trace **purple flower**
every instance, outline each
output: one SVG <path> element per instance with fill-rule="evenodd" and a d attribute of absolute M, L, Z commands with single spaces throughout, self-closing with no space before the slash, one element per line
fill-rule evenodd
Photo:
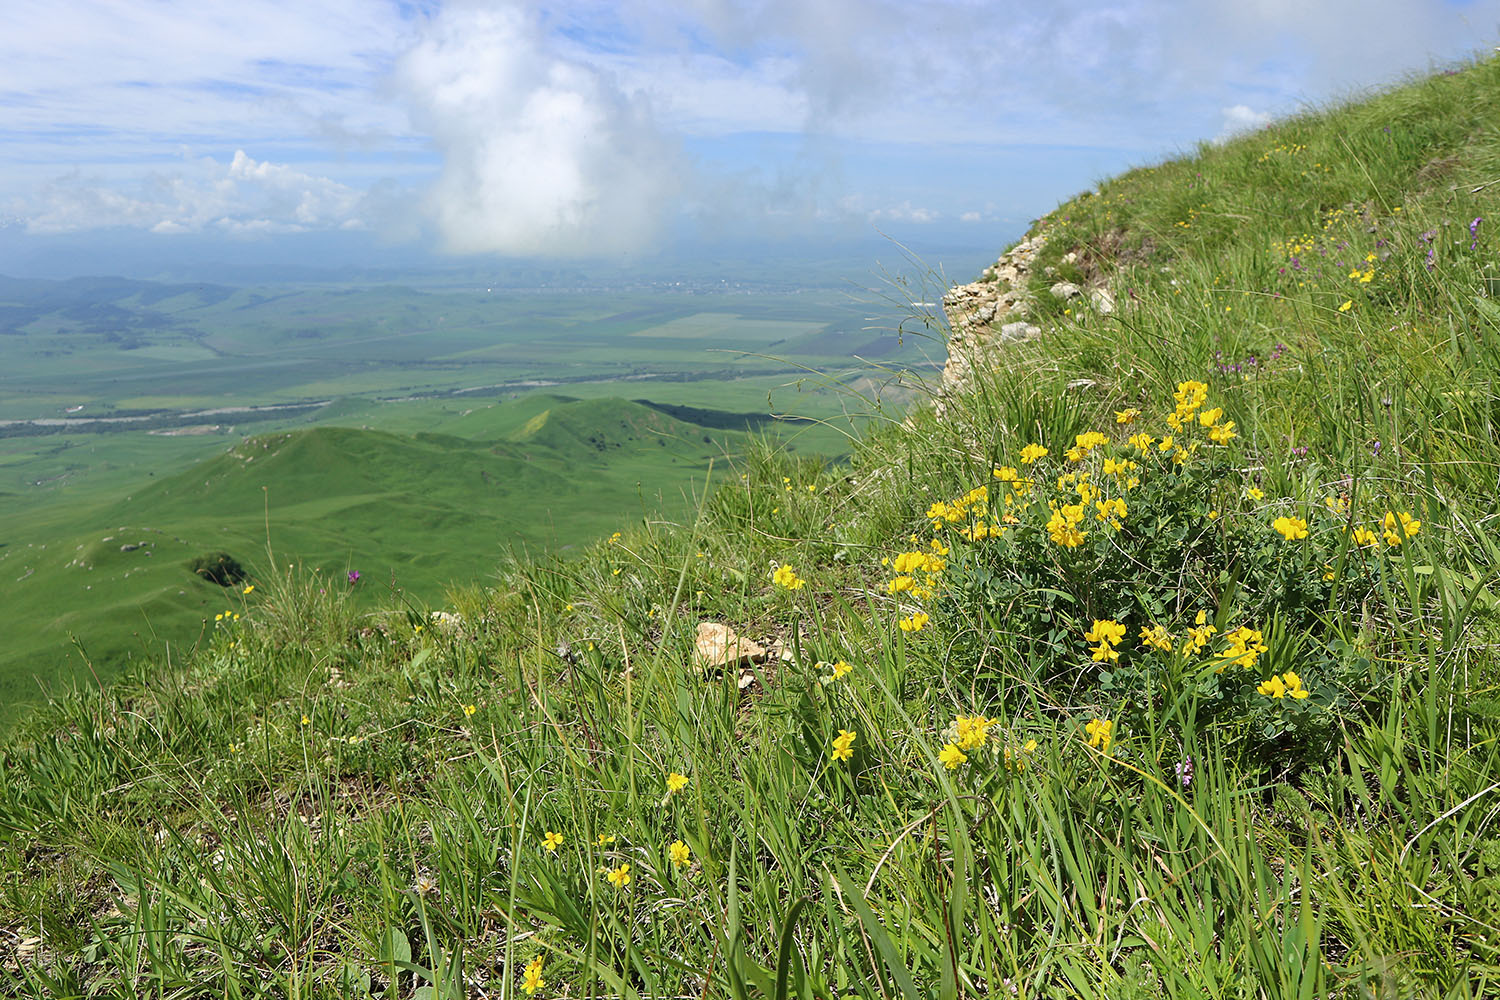
<path fill-rule="evenodd" d="M 1469 229 L 1471 236 L 1471 242 L 1470 251 L 1476 249 L 1477 245 L 1477 231 L 1484 218 L 1481 217 L 1475 217 L 1469 225 Z"/>
<path fill-rule="evenodd" d="M 355 584 L 360 578 L 360 573 L 356 570 L 349 570 L 347 575 L 349 584 Z"/>
<path fill-rule="evenodd" d="M 1190 755 L 1181 762 L 1174 765 L 1174 770 L 1181 785 L 1185 790 L 1190 786 L 1193 776 L 1193 763 Z"/>
<path fill-rule="evenodd" d="M 1378 458 L 1380 454 L 1382 446 L 1381 441 L 1377 439 L 1373 445 L 1372 452 L 1372 456 Z"/>

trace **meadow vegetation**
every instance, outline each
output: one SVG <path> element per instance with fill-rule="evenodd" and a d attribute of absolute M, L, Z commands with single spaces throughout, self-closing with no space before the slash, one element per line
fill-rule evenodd
<path fill-rule="evenodd" d="M 262 566 L 189 661 L 144 665 L 119 684 L 58 698 L 22 721 L 0 759 L 0 910 L 10 991 L 35 996 L 457 997 L 1487 997 L 1500 990 L 1500 784 L 1496 481 L 1500 466 L 1500 260 L 1494 218 L 1500 175 L 1500 61 L 1490 59 L 1113 179 L 1041 220 L 1053 276 L 1113 281 L 1121 307 L 1106 317 L 1046 297 L 1041 339 L 1007 349 L 968 393 L 871 428 L 839 466 L 763 444 L 716 468 L 686 513 L 626 523 L 581 559 L 512 559 L 493 586 L 457 590 L 442 606 L 366 609 L 280 562 Z M 754 683 L 693 664 L 698 622 L 725 622 L 786 652 L 754 667 Z"/>

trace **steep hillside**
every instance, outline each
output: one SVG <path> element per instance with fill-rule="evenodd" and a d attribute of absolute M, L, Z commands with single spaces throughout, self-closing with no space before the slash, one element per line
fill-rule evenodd
<path fill-rule="evenodd" d="M 1316 113 L 1104 183 L 1041 219 L 1009 314 L 965 318 L 969 374 L 934 407 L 872 425 L 847 468 L 753 445 L 689 512 L 627 518 L 579 559 L 511 559 L 488 584 L 454 591 L 437 615 L 396 601 L 374 611 L 318 573 L 270 566 L 191 656 L 144 665 L 116 686 L 61 698 L 25 718 L 0 757 L 0 967 L 16 995 L 311 997 L 940 997 L 1488 997 L 1500 992 L 1500 600 L 1494 481 L 1500 472 L 1500 264 L 1494 227 L 1500 147 L 1500 61 L 1488 59 L 1349 106 Z M 400 460 L 470 470 L 549 444 L 668 456 L 691 433 L 632 406 L 533 400 L 522 418 L 468 451 L 441 440 L 400 441 Z M 206 498 L 254 464 L 230 454 L 209 475 L 168 485 Z M 338 461 L 313 438 L 261 444 L 261 458 Z M 592 495 L 607 477 L 568 467 L 573 491 Z"/>

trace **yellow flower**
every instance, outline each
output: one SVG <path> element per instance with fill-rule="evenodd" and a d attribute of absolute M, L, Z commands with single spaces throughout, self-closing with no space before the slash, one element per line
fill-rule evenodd
<path fill-rule="evenodd" d="M 1263 500 L 1265 495 L 1263 491 L 1256 487 L 1251 487 L 1246 491 L 1246 495 L 1252 500 L 1257 501 Z"/>
<path fill-rule="evenodd" d="M 1355 527 L 1352 532 L 1352 539 L 1355 544 L 1362 547 L 1378 547 L 1380 539 L 1375 532 L 1363 527 Z"/>
<path fill-rule="evenodd" d="M 1274 675 L 1257 686 L 1257 692 L 1272 699 L 1280 699 L 1285 697 L 1286 691 L 1284 684 L 1280 677 Z"/>
<path fill-rule="evenodd" d="M 1206 428 L 1212 427 L 1217 423 L 1222 416 L 1223 412 L 1221 407 L 1215 407 L 1215 408 L 1202 411 L 1198 416 L 1199 425 Z"/>
<path fill-rule="evenodd" d="M 845 661 L 839 660 L 832 665 L 832 676 L 836 679 L 841 679 L 853 670 L 853 666 Z"/>
<path fill-rule="evenodd" d="M 608 835 L 601 833 L 596 836 L 596 846 L 603 848 L 611 845 L 617 841 L 615 835 Z"/>
<path fill-rule="evenodd" d="M 521 988 L 529 997 L 546 986 L 546 982 L 542 977 L 543 958 L 539 954 L 527 964 L 524 970 L 524 979 Z"/>
<path fill-rule="evenodd" d="M 1294 672 L 1289 671 L 1279 676 L 1273 676 L 1260 684 L 1257 688 L 1258 693 L 1273 699 L 1281 699 L 1289 696 L 1295 699 L 1303 699 L 1310 696 L 1310 692 L 1303 688 L 1300 677 Z"/>
<path fill-rule="evenodd" d="M 1105 444 L 1108 440 L 1105 434 L 1097 431 L 1090 431 L 1075 436 L 1075 444 L 1077 448 L 1086 453 L 1094 448 Z"/>
<path fill-rule="evenodd" d="M 839 734 L 832 742 L 832 755 L 835 760 L 847 761 L 853 757 L 852 745 L 857 737 L 855 732 L 843 729 L 839 729 Z"/>
<path fill-rule="evenodd" d="M 557 849 L 564 841 L 563 835 L 554 831 L 545 831 L 542 847 L 550 853 L 555 853 Z"/>
<path fill-rule="evenodd" d="M 1112 646 L 1118 645 L 1123 639 L 1126 633 L 1126 629 L 1124 625 L 1113 620 L 1094 620 L 1092 628 L 1085 633 L 1084 637 L 1087 641 Z"/>
<path fill-rule="evenodd" d="M 688 785 L 689 779 L 683 774 L 676 772 L 670 772 L 667 778 L 666 782 L 669 793 L 675 793 L 680 791 Z"/>
<path fill-rule="evenodd" d="M 1272 525 L 1275 530 L 1284 536 L 1285 540 L 1299 540 L 1308 538 L 1307 525 L 1305 519 L 1283 516 L 1273 520 Z"/>
<path fill-rule="evenodd" d="M 1143 625 L 1139 632 L 1139 637 L 1143 644 L 1152 649 L 1170 653 L 1173 648 L 1172 638 L 1163 625 L 1157 625 L 1149 628 Z"/>
<path fill-rule="evenodd" d="M 1153 436 L 1143 431 L 1131 436 L 1128 440 L 1131 446 L 1141 451 L 1148 451 L 1155 442 Z"/>
<path fill-rule="evenodd" d="M 477 707 L 473 704 L 466 704 L 463 708 L 463 710 L 465 717 L 471 717 L 477 712 Z"/>
<path fill-rule="evenodd" d="M 1353 306 L 1352 299 L 1346 301 L 1338 307 L 1338 312 L 1348 312 Z"/>
<path fill-rule="evenodd" d="M 797 575 L 792 565 L 784 564 L 777 568 L 773 575 L 773 580 L 775 584 L 789 590 L 798 590 L 803 588 L 806 582 Z"/>
<path fill-rule="evenodd" d="M 950 742 L 943 747 L 938 756 L 945 768 L 951 771 L 968 760 L 967 755 L 954 744 Z"/>
<path fill-rule="evenodd" d="M 1224 444 L 1238 436 L 1235 430 L 1235 421 L 1227 421 L 1211 429 L 1208 436 L 1212 442 L 1218 444 Z"/>
<path fill-rule="evenodd" d="M 988 729 L 997 724 L 997 719 L 989 719 L 981 715 L 970 717 L 960 717 L 955 720 L 954 727 L 957 737 L 957 744 L 961 749 L 968 750 L 976 749 L 983 746 L 987 739 Z"/>
<path fill-rule="evenodd" d="M 1112 732 L 1113 724 L 1111 720 L 1097 718 L 1090 721 L 1085 727 L 1085 731 L 1088 737 L 1088 745 L 1092 747 L 1098 747 L 1102 753 L 1107 753 L 1112 739 Z"/>
<path fill-rule="evenodd" d="M 680 839 L 673 842 L 669 847 L 669 854 L 671 862 L 674 866 L 679 868 L 688 864 L 690 860 L 690 847 Z"/>
<path fill-rule="evenodd" d="M 1157 447 L 1159 451 L 1165 453 L 1174 450 L 1175 446 L 1174 436 L 1168 435 L 1161 440 Z"/>
<path fill-rule="evenodd" d="M 1031 739 L 1017 749 L 1007 746 L 1004 750 L 1003 761 L 1006 768 L 1020 773 L 1025 770 L 1029 762 L 1031 754 L 1036 750 L 1039 744 L 1035 739 Z"/>
<path fill-rule="evenodd" d="M 1267 651 L 1261 631 L 1242 626 L 1224 635 L 1231 643 L 1224 655 L 1229 662 L 1247 668 L 1252 667 L 1260 655 Z M 1216 672 L 1222 672 L 1225 666 L 1221 665 Z"/>
<path fill-rule="evenodd" d="M 900 629 L 904 632 L 918 632 L 925 628 L 931 618 L 926 612 L 919 612 L 911 616 L 899 620 L 898 624 Z"/>
<path fill-rule="evenodd" d="M 1121 411 L 1116 411 L 1115 418 L 1117 424 L 1127 425 L 1134 422 L 1139 416 L 1141 412 L 1138 408 L 1129 408 Z"/>
<path fill-rule="evenodd" d="M 1007 466 L 1002 466 L 993 470 L 992 474 L 995 478 L 1005 482 L 1015 483 L 1019 478 L 1018 470 L 1013 467 Z"/>
<path fill-rule="evenodd" d="M 1037 460 L 1044 457 L 1049 453 L 1048 449 L 1041 445 L 1033 443 L 1023 447 L 1020 457 L 1021 464 L 1032 464 Z"/>
<path fill-rule="evenodd" d="M 311 721 L 309 717 L 305 714 L 301 716 L 301 725 L 306 726 L 310 725 Z"/>
<path fill-rule="evenodd" d="M 251 584 L 244 587 L 241 594 L 247 595 L 251 593 L 255 589 L 255 585 Z"/>
<path fill-rule="evenodd" d="M 616 868 L 612 869 L 607 872 L 607 880 L 614 886 L 621 889 L 625 888 L 631 882 L 631 864 L 625 863 Z"/>
<path fill-rule="evenodd" d="M 1419 532 L 1422 522 L 1412 518 L 1409 512 L 1403 511 L 1399 513 L 1388 511 L 1385 515 L 1383 521 L 1383 535 L 1388 545 L 1395 547 L 1399 547 L 1405 539 L 1416 536 Z"/>

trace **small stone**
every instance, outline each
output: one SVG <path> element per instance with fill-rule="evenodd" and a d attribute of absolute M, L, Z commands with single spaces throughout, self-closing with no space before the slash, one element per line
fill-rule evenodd
<path fill-rule="evenodd" d="M 764 661 L 767 657 L 767 650 L 757 642 L 740 636 L 730 627 L 721 623 L 703 622 L 697 626 L 695 642 L 695 663 L 699 669 L 707 671 L 721 669 L 730 665 L 741 666 Z"/>
<path fill-rule="evenodd" d="M 1107 315 L 1113 312 L 1115 308 L 1115 300 L 1113 294 L 1106 288 L 1093 288 L 1089 294 L 1091 306 L 1100 314 Z"/>
<path fill-rule="evenodd" d="M 1069 282 L 1058 282 L 1050 287 L 1049 292 L 1055 298 L 1066 301 L 1078 297 L 1083 293 L 1081 288 L 1076 284 Z"/>
<path fill-rule="evenodd" d="M 1004 324 L 1000 329 L 999 336 L 1000 342 L 1011 342 L 1029 339 L 1041 335 L 1041 327 L 1022 321 Z"/>

